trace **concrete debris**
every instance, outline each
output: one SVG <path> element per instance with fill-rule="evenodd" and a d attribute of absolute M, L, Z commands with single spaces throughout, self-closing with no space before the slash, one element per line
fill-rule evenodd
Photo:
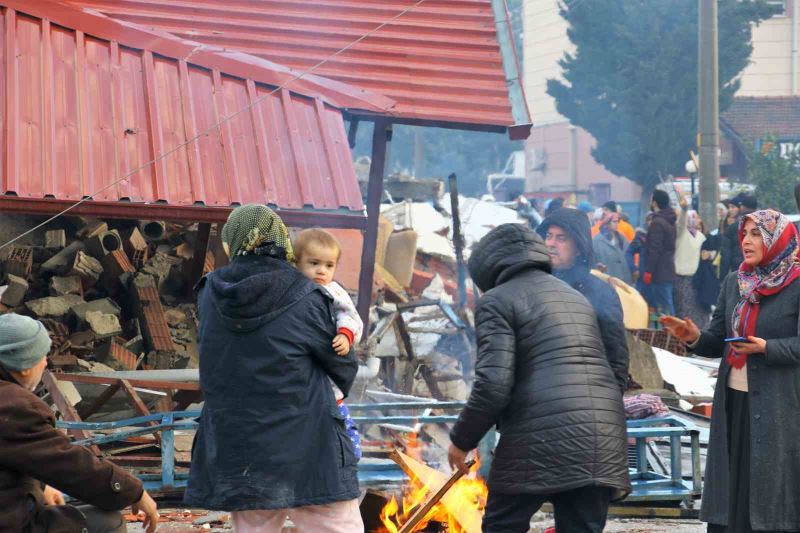
<path fill-rule="evenodd" d="M 87 302 L 81 302 L 75 305 L 70 309 L 71 313 L 76 319 L 78 324 L 84 323 L 87 319 L 87 313 L 92 312 L 99 312 L 103 314 L 109 314 L 119 318 L 121 312 L 121 308 L 115 301 L 109 298 L 103 298 Z"/>
<path fill-rule="evenodd" d="M 83 289 L 80 277 L 76 276 L 65 277 L 57 276 L 53 276 L 49 282 L 49 288 L 51 296 L 62 296 L 70 294 L 81 296 L 83 296 Z"/>
<path fill-rule="evenodd" d="M 40 268 L 40 271 L 45 272 L 54 272 L 63 273 L 72 265 L 75 258 L 76 253 L 84 249 L 86 245 L 81 241 L 74 241 L 51 258 L 43 263 Z"/>
<path fill-rule="evenodd" d="M 33 256 L 31 248 L 20 246 L 15 246 L 10 249 L 5 260 L 5 273 L 8 275 L 13 275 L 26 279 L 31 275 Z"/>
<path fill-rule="evenodd" d="M 106 255 L 118 250 L 122 250 L 122 239 L 117 230 L 110 230 L 95 235 L 86 241 L 86 248 L 89 254 L 99 260 Z"/>
<path fill-rule="evenodd" d="M 45 248 L 49 250 L 59 250 L 63 249 L 66 245 L 66 232 L 62 229 L 55 230 L 50 230 L 45 233 Z"/>
<path fill-rule="evenodd" d="M 98 260 L 82 251 L 78 251 L 67 275 L 76 275 L 80 277 L 84 290 L 88 290 L 96 285 L 103 271 L 101 263 Z"/>
<path fill-rule="evenodd" d="M 79 295 L 69 294 L 64 296 L 54 297 L 47 297 L 25 302 L 25 307 L 38 318 L 60 318 L 68 314 L 71 308 L 79 304 L 83 303 L 83 299 Z"/>
<path fill-rule="evenodd" d="M 85 319 L 88 326 L 94 333 L 97 339 L 104 339 L 116 336 L 122 334 L 122 329 L 118 317 L 113 314 L 106 314 L 99 311 L 87 311 L 85 314 Z"/>
<path fill-rule="evenodd" d="M 7 280 L 8 286 L 0 298 L 0 303 L 12 308 L 21 305 L 29 288 L 29 285 L 26 279 L 12 274 L 7 274 Z"/>

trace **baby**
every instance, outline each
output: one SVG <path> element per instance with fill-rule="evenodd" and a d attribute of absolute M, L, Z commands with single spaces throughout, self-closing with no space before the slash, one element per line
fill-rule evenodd
<path fill-rule="evenodd" d="M 350 353 L 351 347 L 362 338 L 363 324 L 350 296 L 343 287 L 333 280 L 341 254 L 341 247 L 337 239 L 327 231 L 316 227 L 299 232 L 293 248 L 298 270 L 309 279 L 325 288 L 333 298 L 337 333 L 332 342 L 332 346 L 337 354 L 344 357 Z M 343 402 L 343 394 L 339 388 L 331 382 L 340 411 L 345 417 L 347 431 L 355 447 L 356 457 L 361 458 L 360 438 L 346 406 Z"/>

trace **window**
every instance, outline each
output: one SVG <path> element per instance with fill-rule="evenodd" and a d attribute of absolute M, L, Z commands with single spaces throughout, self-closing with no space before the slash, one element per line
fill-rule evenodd
<path fill-rule="evenodd" d="M 771 6 L 775 9 L 774 17 L 785 17 L 787 10 L 787 0 L 767 0 L 766 3 Z"/>

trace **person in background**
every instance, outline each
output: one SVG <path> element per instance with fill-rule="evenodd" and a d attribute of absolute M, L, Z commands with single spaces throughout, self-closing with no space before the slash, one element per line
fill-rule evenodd
<path fill-rule="evenodd" d="M 593 222 L 593 215 L 594 209 L 592 205 L 589 201 L 583 200 L 577 204 L 577 209 L 586 215 L 590 222 Z"/>
<path fill-rule="evenodd" d="M 742 217 L 753 212 L 757 209 L 757 200 L 752 194 L 742 193 L 735 197 L 730 201 L 729 214 L 729 220 L 732 215 L 733 219 L 725 230 L 721 243 L 720 279 L 724 279 L 730 271 L 737 271 L 743 259 L 738 240 L 738 230 Z"/>
<path fill-rule="evenodd" d="M 627 389 L 629 364 L 629 354 L 624 327 L 622 307 L 616 291 L 607 283 L 592 275 L 590 269 L 595 263 L 589 224 L 587 218 L 577 209 L 563 208 L 554 212 L 542 222 L 537 231 L 545 240 L 552 267 L 553 275 L 584 295 L 592 306 L 596 314 L 607 359 L 622 392 Z"/>
<path fill-rule="evenodd" d="M 798 211 L 799 213 L 800 211 L 800 183 L 795 186 L 794 190 L 794 194 Z M 795 222 L 795 226 L 800 230 L 800 220 L 797 222 Z"/>
<path fill-rule="evenodd" d="M 482 527 L 483 533 L 528 533 L 532 516 L 546 500 L 553 503 L 557 531 L 597 533 L 603 532 L 610 502 L 624 497 L 630 490 L 627 462 L 626 424 L 621 393 L 603 352 L 600 332 L 592 308 L 583 296 L 549 274 L 551 259 L 541 237 L 521 224 L 504 224 L 490 231 L 473 249 L 468 265 L 471 277 L 483 294 L 478 301 L 475 318 L 478 350 L 474 384 L 467 403 L 451 431 L 448 460 L 452 468 L 465 472 L 467 455 L 493 426 L 499 427 L 500 436 L 488 478 L 488 496 Z M 570 209 L 584 222 L 588 236 L 588 221 L 582 212 Z"/>
<path fill-rule="evenodd" d="M 626 261 L 625 252 L 628 246 L 628 242 L 618 231 L 619 217 L 618 213 L 609 213 L 598 234 L 593 238 L 592 245 L 597 268 L 606 273 L 619 279 L 629 285 L 633 284 L 632 276 Z"/>
<path fill-rule="evenodd" d="M 637 291 L 648 301 L 647 288 L 641 275 L 645 267 L 646 261 L 646 252 L 645 248 L 646 240 L 646 228 L 652 220 L 652 213 L 648 213 L 645 218 L 645 228 L 640 227 L 636 229 L 634 238 L 626 250 L 626 260 L 632 275 L 632 280 Z"/>
<path fill-rule="evenodd" d="M 700 519 L 707 522 L 709 533 L 734 533 L 800 531 L 800 414 L 800 265 L 798 261 L 798 231 L 785 215 L 773 210 L 763 210 L 744 215 L 738 234 L 744 259 L 738 270 L 726 276 L 709 328 L 701 331 L 691 319 L 663 317 L 662 322 L 666 329 L 684 342 L 697 355 L 721 359 L 713 403 L 711 426 Z"/>
<path fill-rule="evenodd" d="M 131 505 L 134 514 L 144 513 L 144 524 L 147 533 L 156 531 L 159 519 L 156 505 L 139 480 L 122 468 L 96 456 L 85 447 L 75 445 L 56 427 L 53 412 L 33 391 L 37 388 L 46 369 L 51 342 L 47 331 L 41 322 L 26 316 L 9 313 L 0 316 L 0 434 L 0 531 L 34 533 L 57 532 L 126 532 L 126 523 L 119 510 Z M 67 505 L 61 491 L 88 504 L 79 506 Z"/>
<path fill-rule="evenodd" d="M 676 227 L 675 259 L 675 270 L 676 274 L 674 302 L 676 312 L 678 316 L 691 318 L 701 329 L 707 327 L 711 315 L 698 302 L 697 292 L 694 285 L 694 277 L 700 265 L 702 244 L 707 240 L 704 234 L 702 221 L 696 211 L 691 209 L 685 196 L 679 194 L 680 211 L 678 217 Z"/>
<path fill-rule="evenodd" d="M 550 200 L 547 204 L 545 208 L 545 218 L 551 213 L 556 210 L 564 207 L 564 199 L 560 197 L 557 197 Z"/>
<path fill-rule="evenodd" d="M 609 201 L 602 205 L 602 217 L 596 222 L 592 228 L 592 237 L 594 237 L 600 232 L 600 228 L 602 224 L 611 213 L 620 214 L 620 209 L 618 204 L 613 201 Z M 628 243 L 632 242 L 635 235 L 635 230 L 631 224 L 624 220 L 620 219 L 618 225 L 618 232 L 623 235 Z"/>
<path fill-rule="evenodd" d="M 676 225 L 677 215 L 670 205 L 669 195 L 665 191 L 657 189 L 653 193 L 651 201 L 652 219 L 648 227 L 645 248 L 647 259 L 642 276 L 649 298 L 648 303 L 659 312 L 669 315 L 674 315 L 673 292 L 673 286 L 676 278 L 675 271 L 675 255 Z"/>

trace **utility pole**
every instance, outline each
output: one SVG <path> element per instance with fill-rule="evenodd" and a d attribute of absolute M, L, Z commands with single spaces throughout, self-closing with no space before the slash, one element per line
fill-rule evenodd
<path fill-rule="evenodd" d="M 700 166 L 699 170 L 700 184 L 700 199 L 699 204 L 700 216 L 710 229 L 718 226 L 716 206 L 719 200 L 719 78 L 718 51 L 718 17 L 717 0 L 699 0 L 698 19 L 698 141 L 700 153 Z"/>

